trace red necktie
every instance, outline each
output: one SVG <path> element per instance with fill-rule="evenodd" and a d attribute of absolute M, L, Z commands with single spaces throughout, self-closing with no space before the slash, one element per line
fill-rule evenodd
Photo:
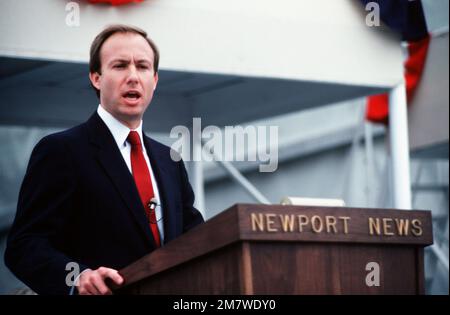
<path fill-rule="evenodd" d="M 132 173 L 143 205 L 146 213 L 155 242 L 157 247 L 160 247 L 160 238 L 155 213 L 155 209 L 150 209 L 150 202 L 154 195 L 150 173 L 143 154 L 143 150 L 140 138 L 138 132 L 134 131 L 130 131 L 127 139 L 131 146 L 131 161 Z"/>

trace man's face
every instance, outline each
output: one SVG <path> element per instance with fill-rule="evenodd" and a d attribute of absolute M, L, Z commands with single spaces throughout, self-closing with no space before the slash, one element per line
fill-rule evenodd
<path fill-rule="evenodd" d="M 101 68 L 101 74 L 95 73 L 90 73 L 90 78 L 93 85 L 100 90 L 100 100 L 103 107 L 117 119 L 129 127 L 134 129 L 138 126 L 143 115 L 151 100 L 158 81 L 158 75 L 154 71 L 154 53 L 147 41 L 142 36 L 132 33 L 116 33 L 107 39 L 104 43 L 100 52 Z"/>

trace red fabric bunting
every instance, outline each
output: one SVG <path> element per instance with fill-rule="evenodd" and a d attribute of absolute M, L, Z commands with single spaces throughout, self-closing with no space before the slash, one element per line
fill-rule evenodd
<path fill-rule="evenodd" d="M 421 40 L 408 43 L 408 52 L 409 56 L 404 64 L 407 99 L 408 104 L 410 104 L 421 78 L 424 69 L 429 46 L 430 40 L 430 36 L 428 36 Z M 387 124 L 388 122 L 389 107 L 388 96 L 387 94 L 382 94 L 380 95 L 375 95 L 368 98 L 366 116 L 367 120 L 374 122 Z"/>
<path fill-rule="evenodd" d="M 138 3 L 144 1 L 142 0 L 88 0 L 90 4 L 91 2 L 92 4 L 103 3 L 108 3 L 114 6 L 125 5 L 123 4 L 134 3 Z"/>

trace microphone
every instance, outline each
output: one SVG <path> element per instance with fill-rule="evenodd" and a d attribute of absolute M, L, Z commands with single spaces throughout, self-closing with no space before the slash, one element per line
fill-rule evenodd
<path fill-rule="evenodd" d="M 153 213 L 155 217 L 155 222 L 149 221 L 152 223 L 158 223 L 162 218 L 162 214 L 159 215 L 161 216 L 158 220 L 156 217 L 156 207 L 159 206 L 160 206 L 159 200 L 156 198 L 154 197 L 149 201 L 148 206 L 150 210 L 149 217 L 150 221 Z"/>
<path fill-rule="evenodd" d="M 157 199 L 154 197 L 149 201 L 148 206 L 151 211 L 154 211 L 159 204 Z"/>

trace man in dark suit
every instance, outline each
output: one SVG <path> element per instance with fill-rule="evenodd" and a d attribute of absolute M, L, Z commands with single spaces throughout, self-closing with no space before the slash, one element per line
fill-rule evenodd
<path fill-rule="evenodd" d="M 90 80 L 100 99 L 100 106 L 87 122 L 68 130 L 45 137 L 34 148 L 20 192 L 16 217 L 8 238 L 5 260 L 8 267 L 25 283 L 38 293 L 47 294 L 69 294 L 71 287 L 67 280 L 69 267 L 76 263 L 81 273 L 76 280 L 76 287 L 79 294 L 111 294 L 105 282 L 108 277 L 119 286 L 124 280 L 117 271 L 204 221 L 201 215 L 193 206 L 194 197 L 183 162 L 171 160 L 169 148 L 145 136 L 142 131 L 142 117 L 150 102 L 157 84 L 159 54 L 155 45 L 142 30 L 130 26 L 113 25 L 101 32 L 92 43 L 90 54 Z"/>

